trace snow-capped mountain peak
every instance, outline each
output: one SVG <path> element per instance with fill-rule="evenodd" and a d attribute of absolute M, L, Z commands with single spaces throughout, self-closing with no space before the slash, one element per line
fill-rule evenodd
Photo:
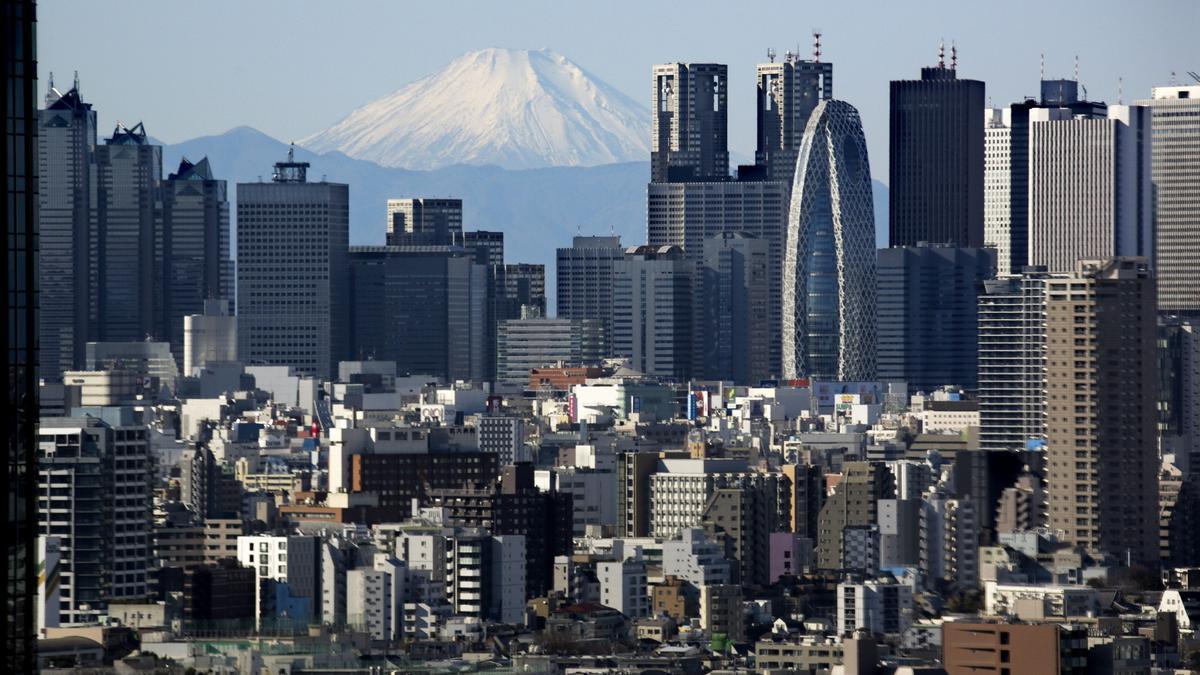
<path fill-rule="evenodd" d="M 512 169 L 552 166 L 585 166 L 626 161 L 645 161 L 649 155 L 650 126 L 648 109 L 589 73 L 563 56 L 547 50 L 528 51 L 491 48 L 466 53 L 439 71 L 357 109 L 335 125 L 299 141 L 299 145 L 316 152 L 338 150 L 349 156 L 397 168 L 430 169 L 456 164 L 493 164 Z"/>

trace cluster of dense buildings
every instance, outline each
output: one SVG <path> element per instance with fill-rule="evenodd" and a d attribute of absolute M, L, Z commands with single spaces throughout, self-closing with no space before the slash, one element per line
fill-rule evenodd
<path fill-rule="evenodd" d="M 9 221 L 10 257 L 22 223 L 36 230 L 41 243 L 9 297 L 39 288 L 36 318 L 10 299 L 10 370 L 10 404 L 21 417 L 9 436 L 9 511 L 7 664 L 57 667 L 307 673 L 510 669 L 523 672 L 1165 673 L 1200 663 L 1200 493 L 1191 462 L 1200 458 L 1194 251 L 1199 247 L 1200 86 L 1163 86 L 1133 106 L 1081 100 L 1075 80 L 1043 80 L 1041 98 L 985 110 L 984 83 L 957 77 L 957 54 L 891 87 L 890 248 L 875 250 L 872 176 L 858 111 L 833 96 L 833 69 L 816 48 L 812 61 L 793 54 L 759 65 L 755 164 L 729 169 L 726 65 L 682 63 L 653 66 L 653 141 L 646 244 L 625 248 L 617 237 L 583 236 L 556 252 L 557 315 L 548 317 L 543 266 L 505 262 L 503 233 L 466 230 L 460 199 L 389 199 L 385 245 L 349 246 L 349 185 L 307 179 L 308 164 L 288 155 L 268 180 L 236 186 L 237 268 L 230 259 L 228 191 L 205 158 L 162 177 L 162 154 L 139 123 L 98 142 L 96 114 L 75 84 L 27 114 L 10 156 L 22 155 L 25 217 Z"/>

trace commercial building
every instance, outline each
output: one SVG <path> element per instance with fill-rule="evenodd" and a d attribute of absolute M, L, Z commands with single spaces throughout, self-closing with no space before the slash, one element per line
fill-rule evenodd
<path fill-rule="evenodd" d="M 1039 108 L 1030 111 L 1029 154 L 1029 265 L 1045 266 L 1050 272 L 1073 273 L 1078 260 L 1098 260 L 1121 256 L 1142 256 L 1154 263 L 1151 180 L 1150 109 L 1136 106 L 1108 106 L 1107 111 L 1081 115 L 1068 108 Z"/>
<path fill-rule="evenodd" d="M 920 80 L 892 81 L 890 87 L 889 185 L 889 240 L 891 246 L 913 246 L 923 242 L 978 248 L 984 245 L 984 119 L 985 87 L 982 81 L 957 78 L 956 53 L 947 67 L 940 53 L 938 66 L 922 68 Z"/>
<path fill-rule="evenodd" d="M 996 252 L 991 249 L 922 245 L 879 249 L 877 268 L 877 367 L 880 380 L 907 382 L 910 392 L 930 392 L 947 385 L 955 385 L 970 391 L 977 390 L 979 335 L 979 298 L 984 282 L 995 275 Z"/>
<path fill-rule="evenodd" d="M 350 321 L 354 331 L 351 349 L 356 358 L 395 361 L 398 374 L 434 376 L 446 380 L 483 381 L 487 367 L 488 269 L 463 248 L 447 246 L 357 246 L 350 249 Z"/>
<path fill-rule="evenodd" d="M 256 570 L 256 617 L 259 622 L 257 626 L 292 623 L 303 625 L 322 620 L 322 597 L 321 550 L 323 546 L 320 537 L 310 536 L 253 535 L 239 537 L 237 559 L 242 566 Z"/>
<path fill-rule="evenodd" d="M 233 296 L 233 268 L 230 256 L 229 207 L 226 195 L 226 182 L 215 178 L 207 157 L 195 163 L 182 159 L 177 171 L 161 183 L 161 221 L 160 225 L 161 267 L 156 273 L 161 281 L 161 303 L 157 320 L 162 327 L 159 338 L 170 343 L 172 352 L 181 366 L 186 359 L 185 317 L 202 314 L 210 302 L 227 303 Z"/>
<path fill-rule="evenodd" d="M 607 337 L 604 333 L 602 322 L 594 319 L 529 318 L 504 321 L 499 324 L 497 334 L 497 387 L 515 392 L 529 387 L 531 373 L 536 369 L 562 363 L 576 366 L 599 364 L 607 354 Z"/>
<path fill-rule="evenodd" d="M 194 376 L 194 369 L 207 367 L 211 364 L 238 362 L 237 337 L 237 317 L 230 314 L 227 300 L 219 298 L 204 300 L 202 313 L 186 315 L 182 320 L 183 376 Z"/>
<path fill-rule="evenodd" d="M 446 245 L 463 244 L 463 208 L 461 199 L 418 198 L 388 199 L 386 206 L 386 223 L 387 245 L 413 244 Z"/>
<path fill-rule="evenodd" d="M 694 265 L 684 258 L 683 251 L 675 246 L 643 246 L 628 249 L 624 260 L 615 263 L 613 269 L 613 323 L 612 342 L 614 355 L 629 359 L 634 370 L 653 376 L 683 381 L 691 375 L 693 340 L 693 289 Z"/>
<path fill-rule="evenodd" d="M 801 59 L 800 54 L 787 51 L 782 61 L 765 63 L 757 64 L 757 139 L 755 165 L 766 168 L 769 179 L 791 184 L 794 176 L 796 161 L 808 120 L 820 102 L 832 98 L 833 78 L 833 63 L 820 60 L 820 41 L 814 45 L 814 58 L 810 60 Z"/>
<path fill-rule="evenodd" d="M 728 177 L 729 163 L 727 128 L 727 66 L 723 64 L 701 63 L 673 63 L 653 66 L 653 73 L 651 181 L 656 183 L 724 180 Z"/>
<path fill-rule="evenodd" d="M 864 462 L 844 462 L 842 469 L 842 477 L 834 492 L 826 498 L 819 514 L 817 538 L 817 564 L 820 569 L 835 570 L 840 569 L 844 560 L 843 549 L 844 543 L 843 530 L 847 527 L 872 525 L 877 522 L 877 505 L 879 500 L 892 498 L 894 494 L 894 478 L 884 465 Z"/>
<path fill-rule="evenodd" d="M 1064 541 L 1083 547 L 1094 556 L 1109 554 L 1123 561 L 1153 563 L 1158 559 L 1156 528 L 1147 525 L 1157 521 L 1158 499 L 1156 317 L 1154 276 L 1145 259 L 1119 258 L 1105 261 L 1079 261 L 1073 275 L 1046 281 L 1046 466 L 1048 526 L 1063 531 Z"/>
<path fill-rule="evenodd" d="M 809 121 L 798 161 L 788 220 L 783 269 L 782 304 L 782 375 L 844 381 L 867 381 L 875 378 L 875 259 L 872 190 L 866 146 L 858 111 L 847 103 L 831 100 L 820 103 Z"/>
<path fill-rule="evenodd" d="M 1151 177 L 1154 193 L 1154 259 L 1158 288 L 1158 307 L 1160 312 L 1176 314 L 1197 314 L 1200 310 L 1200 275 L 1194 263 L 1200 251 L 1200 199 L 1192 188 L 1200 179 L 1200 158 L 1194 150 L 1200 141 L 1200 85 L 1153 87 L 1150 99 L 1136 102 L 1140 106 L 1147 106 L 1151 113 Z"/>
<path fill-rule="evenodd" d="M 703 242 L 703 259 L 696 274 L 695 345 L 696 355 L 692 373 L 700 379 L 730 381 L 739 384 L 756 384 L 773 373 L 770 348 L 771 334 L 763 329 L 770 321 L 769 247 L 766 241 L 741 232 L 723 232 Z"/>
<path fill-rule="evenodd" d="M 90 212 L 93 159 L 97 142 L 97 116 L 91 105 L 83 100 L 77 79 L 75 85 L 63 94 L 49 84 L 44 109 L 38 112 L 37 165 L 39 244 L 37 251 L 38 260 L 40 371 L 43 377 L 55 380 L 64 370 L 82 368 L 86 341 L 97 338 L 91 326 L 92 283 L 91 278 Z"/>
<path fill-rule="evenodd" d="M 837 615 L 835 630 L 840 635 L 849 635 L 860 629 L 866 629 L 870 634 L 901 635 L 913 622 L 913 610 L 912 587 L 892 580 L 868 580 L 860 583 L 847 582 L 837 584 Z"/>
<path fill-rule="evenodd" d="M 338 362 L 347 356 L 350 306 L 348 251 L 349 223 L 349 187 L 344 184 L 307 181 L 308 162 L 295 162 L 290 150 L 288 160 L 276 164 L 271 183 L 240 183 L 237 189 L 237 278 L 239 353 L 245 362 L 293 366 L 298 374 L 334 377 Z"/>
<path fill-rule="evenodd" d="M 605 335 L 612 336 L 612 314 L 613 264 L 624 259 L 624 250 L 621 246 L 619 237 L 585 236 L 575 236 L 571 247 L 556 249 L 556 316 L 560 319 L 576 320 L 587 319 L 599 321 Z"/>

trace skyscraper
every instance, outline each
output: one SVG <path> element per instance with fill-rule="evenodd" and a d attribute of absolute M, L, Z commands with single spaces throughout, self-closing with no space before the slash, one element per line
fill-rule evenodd
<path fill-rule="evenodd" d="M 612 324 L 612 296 L 613 264 L 624 258 L 624 249 L 620 247 L 620 237 L 584 236 L 575 236 L 571 247 L 556 249 L 556 317 L 563 319 L 593 319 L 599 321 L 611 346 Z"/>
<path fill-rule="evenodd" d="M 231 296 L 232 266 L 230 258 L 229 215 L 225 181 L 215 179 L 206 156 L 195 164 L 183 158 L 177 172 L 170 174 L 162 184 L 161 197 L 161 265 L 159 275 L 161 281 L 158 337 L 169 342 L 178 361 L 183 362 L 184 316 L 203 314 L 208 300 L 228 303 Z"/>
<path fill-rule="evenodd" d="M 696 278 L 695 335 L 696 358 L 693 368 L 694 376 L 705 379 L 729 380 L 739 384 L 756 384 L 772 374 L 768 334 L 760 328 L 769 322 L 768 246 L 766 241 L 740 232 L 725 232 L 706 240 L 703 245 L 703 261 L 698 268 Z"/>
<path fill-rule="evenodd" d="M 1156 520 L 1158 512 L 1156 423 L 1157 379 L 1155 289 L 1153 274 L 1145 259 L 1119 258 L 1105 261 L 1079 261 L 1071 276 L 1046 280 L 1046 465 L 1048 527 L 1063 531 L 1066 543 L 1081 546 L 1094 555 L 1110 554 L 1120 560 L 1151 564 L 1158 560 Z"/>
<path fill-rule="evenodd" d="M 37 595 L 36 558 L 36 502 L 37 486 L 36 423 L 38 412 L 38 322 L 38 228 L 37 213 L 39 181 L 36 99 L 36 6 L 32 0 L 6 0 L 0 7 L 2 44 L 0 48 L 0 64 L 5 84 L 0 90 L 6 131 L 0 138 L 0 164 L 7 185 L 0 199 L 6 227 L 1 284 L 5 301 L 5 344 L 2 353 L 7 399 L 7 419 L 3 455 L 6 477 L 1 509 L 4 515 L 6 549 L 0 569 L 4 577 L 0 592 L 3 608 L 3 667 L 8 672 L 34 672 L 36 668 L 35 604 Z"/>
<path fill-rule="evenodd" d="M 287 161 L 276 164 L 271 183 L 243 183 L 238 185 L 237 276 L 239 355 L 246 362 L 293 366 L 300 374 L 329 376 L 336 373 L 337 362 L 346 356 L 349 305 L 348 288 L 348 185 L 326 182 L 308 183 L 306 174 L 309 163 L 294 161 L 291 150 Z"/>
<path fill-rule="evenodd" d="M 684 258 L 683 253 L 678 247 L 661 247 L 644 246 L 628 249 L 624 260 L 615 263 L 613 269 L 613 351 L 616 356 L 629 358 L 633 369 L 649 375 L 684 381 L 691 375 L 693 330 L 692 315 L 694 264 Z"/>
<path fill-rule="evenodd" d="M 1045 331 L 1044 326 L 1046 273 L 1044 268 L 1028 268 L 1023 275 L 984 281 L 983 291 L 978 300 L 978 391 L 980 415 L 980 448 L 985 451 L 1006 450 L 1022 450 L 1032 443 L 1037 444 L 1045 437 Z"/>
<path fill-rule="evenodd" d="M 957 385 L 973 391 L 977 386 L 978 362 L 978 299 L 984 280 L 994 277 L 997 253 L 991 249 L 967 248 L 937 245 L 879 249 L 877 269 L 877 365 L 879 379 L 908 382 L 910 392 L 930 392 L 943 385 Z"/>
<path fill-rule="evenodd" d="M 702 263 L 705 241 L 726 232 L 743 232 L 766 241 L 768 249 L 768 322 L 751 327 L 763 332 L 771 350 L 771 372 L 776 372 L 780 358 L 780 276 L 782 268 L 784 231 L 786 221 L 788 186 L 780 181 L 735 180 L 716 183 L 651 183 L 648 187 L 648 218 L 647 241 L 650 246 L 680 246 L 686 258 L 696 264 Z"/>
<path fill-rule="evenodd" d="M 723 64 L 674 63 L 653 66 L 653 87 L 651 181 L 658 182 L 726 180 L 728 176 L 729 160 L 727 133 L 727 66 Z"/>
<path fill-rule="evenodd" d="M 392 245 L 405 243 L 446 245 L 462 243 L 462 199 L 410 198 L 408 199 L 388 199 L 387 204 L 387 242 Z"/>
<path fill-rule="evenodd" d="M 1200 182 L 1200 154 L 1195 150 L 1200 141 L 1200 85 L 1153 87 L 1151 99 L 1137 102 L 1141 106 L 1148 106 L 1152 114 L 1152 176 L 1155 205 L 1155 266 L 1158 288 L 1158 307 L 1161 312 L 1193 315 L 1200 314 L 1200 273 L 1195 262 L 1200 254 L 1200 197 L 1194 187 Z"/>
<path fill-rule="evenodd" d="M 889 239 L 891 246 L 911 246 L 922 242 L 941 243 L 966 247 L 982 247 L 984 239 L 984 140 L 983 115 L 985 86 L 982 81 L 957 79 L 955 55 L 948 69 L 941 58 L 937 67 L 922 68 L 920 80 L 892 81 L 890 87 L 889 187 L 890 209 Z"/>
<path fill-rule="evenodd" d="M 355 358 L 395 361 L 399 373 L 436 376 L 452 382 L 459 379 L 478 381 L 484 380 L 488 271 L 474 256 L 460 247 L 442 246 L 363 246 L 350 248 L 349 260 L 351 351 Z"/>
<path fill-rule="evenodd" d="M 91 204 L 92 269 L 95 281 L 92 296 L 93 321 L 97 329 L 94 340 L 132 342 L 159 336 L 155 309 L 162 301 L 157 286 L 159 278 L 156 260 L 158 232 L 159 184 L 161 177 L 161 146 L 151 144 L 141 123 L 129 128 L 118 124 L 111 137 L 95 149 L 92 178 L 94 200 Z"/>
<path fill-rule="evenodd" d="M 814 60 L 801 60 L 798 54 L 787 52 L 783 61 L 776 64 L 771 51 L 771 62 L 757 65 L 757 143 L 755 163 L 766 168 L 769 179 L 783 181 L 790 185 L 795 171 L 795 163 L 809 118 L 820 102 L 832 98 L 833 64 L 820 61 L 820 41 L 814 44 Z"/>
<path fill-rule="evenodd" d="M 1073 272 L 1078 259 L 1105 259 L 1117 256 L 1143 256 L 1153 262 L 1153 241 L 1150 157 L 1150 110 L 1136 106 L 1108 106 L 1107 113 L 1078 114 L 1070 108 L 1039 108 L 1030 111 L 1029 174 L 1029 264 L 1047 267 L 1050 272 Z"/>
<path fill-rule="evenodd" d="M 798 159 L 787 229 L 783 268 L 782 309 L 782 370 L 785 377 L 804 377 L 840 381 L 871 380 L 875 375 L 875 258 L 872 190 L 867 150 L 857 109 L 843 101 L 823 101 L 810 118 Z"/>
<path fill-rule="evenodd" d="M 50 379 L 59 378 L 64 370 L 81 367 L 84 357 L 84 346 L 89 339 L 97 339 L 90 326 L 91 304 L 91 271 L 90 202 L 92 166 L 96 143 L 96 114 L 82 98 L 78 81 L 65 93 L 59 93 L 50 83 L 45 109 L 39 112 L 38 160 L 39 240 L 38 266 L 40 295 L 39 330 L 41 375 Z"/>

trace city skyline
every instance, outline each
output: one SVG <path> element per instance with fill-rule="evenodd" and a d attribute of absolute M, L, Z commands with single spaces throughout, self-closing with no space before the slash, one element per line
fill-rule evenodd
<path fill-rule="evenodd" d="M 716 3 L 700 3 L 684 14 L 666 6 L 630 8 L 639 18 L 621 23 L 619 10 L 529 2 L 525 21 L 503 21 L 513 8 L 479 6 L 464 14 L 453 7 L 356 4 L 318 22 L 305 20 L 312 14 L 269 3 L 239 6 L 236 24 L 208 7 L 143 5 L 121 17 L 127 30 L 139 34 L 139 40 L 115 43 L 92 29 L 111 13 L 105 6 L 47 2 L 40 9 L 39 87 L 43 87 L 51 71 L 64 83 L 78 69 L 86 97 L 101 113 L 100 128 L 144 120 L 153 136 L 169 143 L 220 133 L 240 125 L 252 126 L 283 142 L 298 140 L 334 124 L 356 108 L 435 71 L 464 52 L 493 46 L 514 49 L 553 48 L 648 109 L 646 76 L 652 64 L 671 61 L 716 62 L 729 65 L 729 144 L 736 161 L 750 163 L 755 149 L 754 70 L 772 47 L 780 60 L 787 49 L 811 59 L 813 28 L 823 31 L 823 60 L 836 64 L 836 96 L 860 109 L 876 178 L 887 183 L 887 83 L 936 64 L 938 41 L 959 47 L 960 76 L 985 81 L 990 105 L 1000 107 L 1036 94 L 1043 53 L 1046 78 L 1073 77 L 1077 55 L 1080 76 L 1091 98 L 1115 103 L 1122 88 L 1125 103 L 1148 97 L 1150 87 L 1170 84 L 1172 70 L 1184 85 L 1196 56 L 1186 28 L 1200 22 L 1200 6 L 1186 2 L 1089 4 L 1085 13 L 1074 7 L 1025 3 L 988 13 L 983 21 L 972 6 L 938 6 L 938 20 L 928 19 L 929 8 L 881 4 L 864 19 L 858 8 L 776 8 L 767 27 L 753 14 Z M 135 53 L 173 53 L 188 44 L 204 45 L 205 59 L 147 59 L 132 78 L 126 66 Z M 399 50 L 383 33 L 410 24 L 447 25 L 452 20 L 455 31 L 409 31 Z M 323 45 L 320 58 L 306 57 L 301 45 Z M 654 28 L 668 22 L 678 29 L 667 33 Z M 610 35 L 620 35 L 625 46 L 617 50 Z M 289 115 L 278 115 L 280 102 L 288 102 Z M 221 36 L 221 50 L 206 44 Z"/>

